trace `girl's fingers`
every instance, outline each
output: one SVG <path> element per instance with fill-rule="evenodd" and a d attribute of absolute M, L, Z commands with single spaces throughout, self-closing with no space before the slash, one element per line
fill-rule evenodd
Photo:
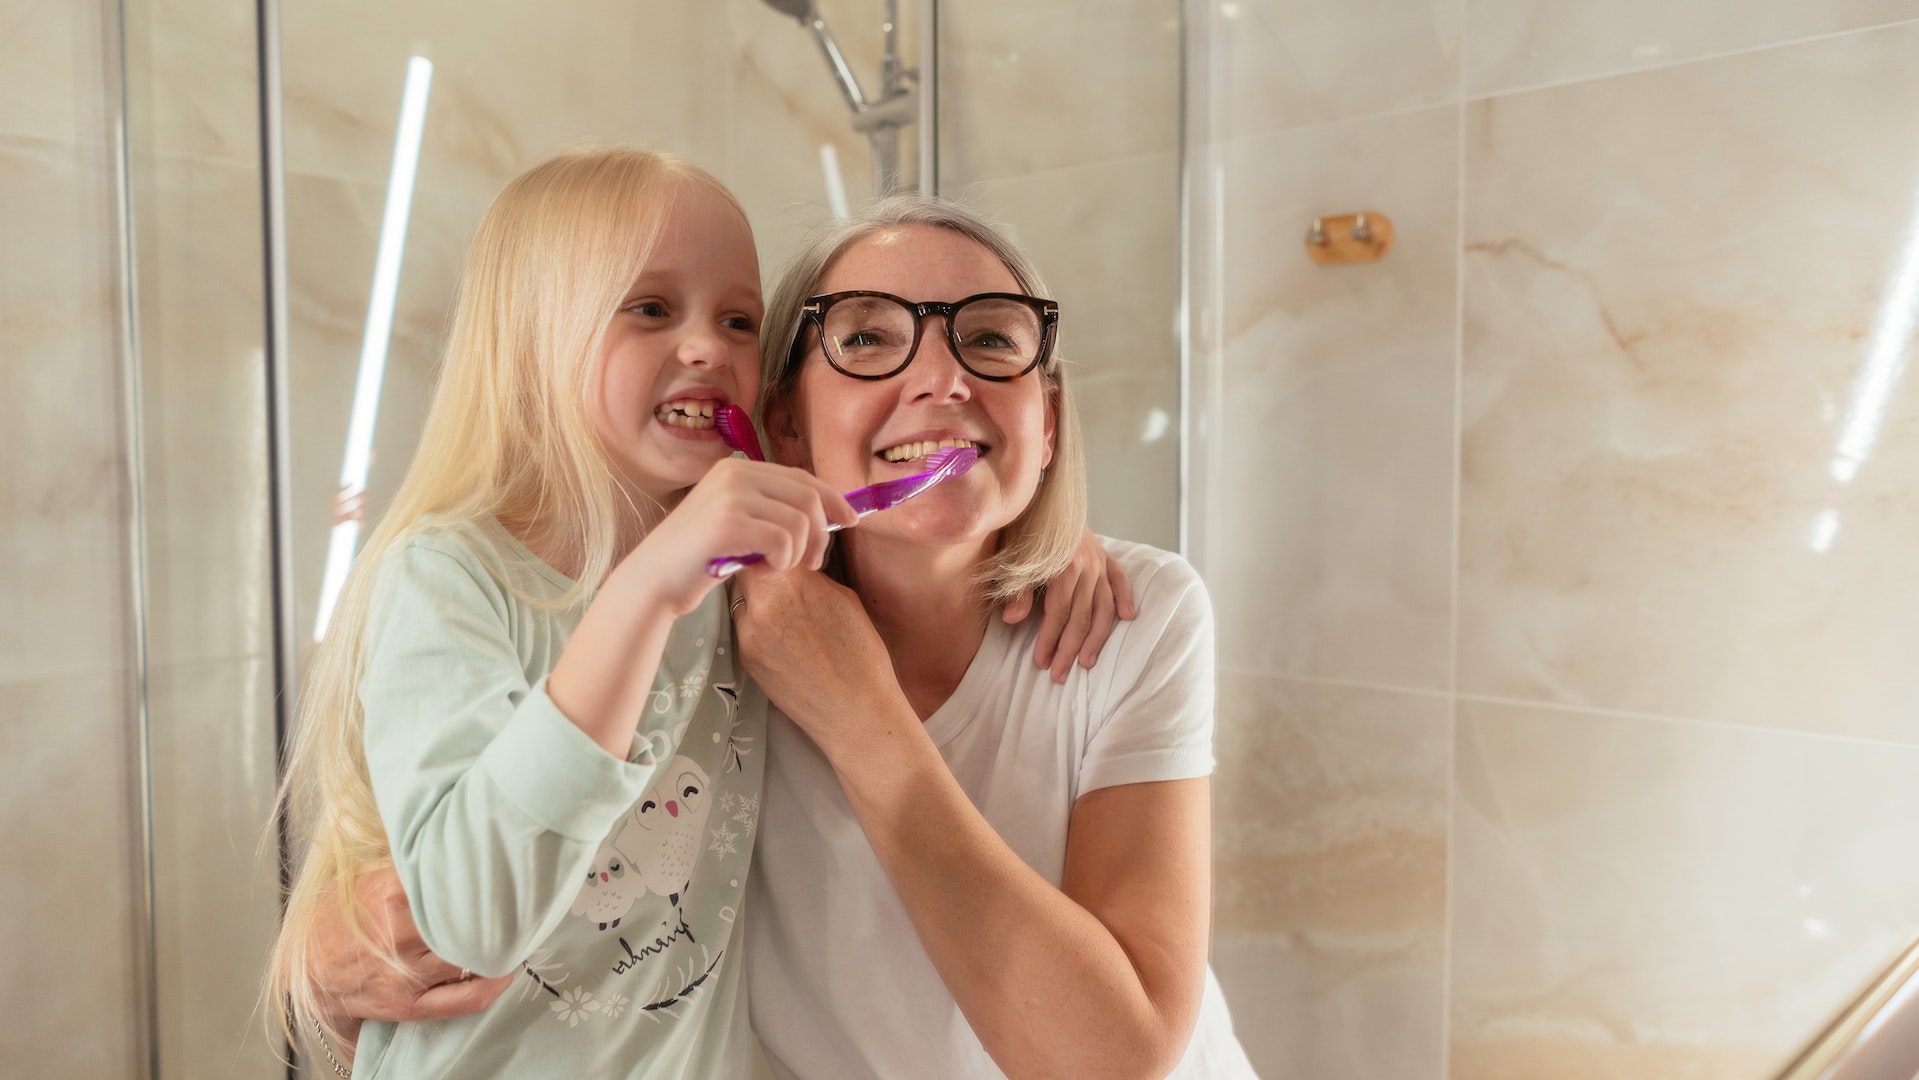
<path fill-rule="evenodd" d="M 1108 555 L 1105 560 L 1106 566 L 1105 578 L 1111 589 L 1117 619 L 1130 621 L 1136 618 L 1138 614 L 1128 577 L 1119 562 Z"/>
<path fill-rule="evenodd" d="M 1023 590 L 1003 605 L 1002 618 L 1007 624 L 1019 624 L 1030 614 L 1033 603 L 1033 590 L 1029 588 Z"/>
<path fill-rule="evenodd" d="M 1078 651 L 1078 664 L 1084 668 L 1093 668 L 1115 624 L 1115 599 L 1110 581 L 1105 575 L 1100 575 L 1097 581 L 1092 604 L 1090 630 L 1084 642 Z"/>
<path fill-rule="evenodd" d="M 1051 666 L 1051 678 L 1057 683 L 1064 683 L 1077 657 L 1081 643 L 1085 641 L 1092 627 L 1092 615 L 1095 590 L 1089 585 L 1076 588 L 1072 601 L 1069 615 L 1061 634 L 1060 647 L 1053 658 Z"/>

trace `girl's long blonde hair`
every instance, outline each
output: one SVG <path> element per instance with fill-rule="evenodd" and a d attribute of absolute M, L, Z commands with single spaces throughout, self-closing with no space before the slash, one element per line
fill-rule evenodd
<path fill-rule="evenodd" d="M 799 380 L 800 366 L 789 362 L 801 324 L 802 308 L 833 264 L 856 243 L 884 229 L 913 225 L 945 229 L 973 240 L 996 257 L 1028 295 L 1047 296 L 1045 285 L 1030 258 L 989 221 L 960 203 L 934 196 L 903 194 L 883 199 L 816 233 L 784 269 L 768 301 L 761 337 L 761 416 L 770 402 L 789 400 Z M 1081 541 L 1087 514 L 1087 483 L 1080 429 L 1064 357 L 1057 344 L 1045 369 L 1035 375 L 1042 379 L 1057 411 L 1053 455 L 1038 491 L 1023 512 L 1001 530 L 998 552 L 980 570 L 975 583 L 989 603 L 998 604 L 1045 583 L 1064 569 Z"/>
<path fill-rule="evenodd" d="M 358 699 L 371 587 L 382 558 L 425 524 L 500 520 L 535 552 L 564 560 L 577 585 L 559 604 L 579 604 L 603 580 L 650 510 L 621 485 L 593 425 L 589 405 L 599 383 L 604 333 L 649 255 L 676 197 L 701 189 L 723 198 L 746 221 L 735 198 L 706 171 L 668 155 L 618 147 L 579 149 L 550 158 L 511 181 L 486 211 L 468 252 L 439 378 L 414 459 L 381 522 L 368 538 L 342 590 L 324 639 L 311 654 L 278 803 L 300 858 L 264 980 L 265 1011 L 288 1037 L 301 1041 L 319 1024 L 336 1047 L 339 1035 L 312 980 L 314 938 L 322 904 L 335 904 L 355 932 L 397 964 L 391 942 L 371 940 L 364 929 L 355 886 L 363 874 L 392 858 L 365 764 L 362 711 Z"/>

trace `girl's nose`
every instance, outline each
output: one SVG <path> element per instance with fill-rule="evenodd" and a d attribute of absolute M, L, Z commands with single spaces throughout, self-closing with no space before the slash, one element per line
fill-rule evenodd
<path fill-rule="evenodd" d="M 678 351 L 681 362 L 694 367 L 710 367 L 722 363 L 728 355 L 725 344 L 713 328 L 694 327 L 689 329 L 681 340 Z"/>

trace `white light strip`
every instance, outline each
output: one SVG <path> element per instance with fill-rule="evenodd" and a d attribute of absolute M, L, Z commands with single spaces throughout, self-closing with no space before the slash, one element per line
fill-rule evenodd
<path fill-rule="evenodd" d="M 850 210 L 835 147 L 830 142 L 820 146 L 820 156 L 827 198 L 836 219 L 843 220 L 849 216 Z"/>
<path fill-rule="evenodd" d="M 1881 304 L 1866 363 L 1855 382 L 1852 400 L 1848 406 L 1845 424 L 1829 469 L 1836 481 L 1849 484 L 1873 450 L 1891 395 L 1906 367 L 1915 330 L 1919 325 L 1919 199 L 1907 221 L 1904 250 L 1897 270 Z"/>
<path fill-rule="evenodd" d="M 339 506 L 357 506 L 367 484 L 375 426 L 391 334 L 411 204 L 414 191 L 433 66 L 425 57 L 412 56 L 408 63 L 360 358 L 341 471 Z M 351 563 L 359 531 L 357 517 L 336 521 L 331 535 L 314 637 L 321 639 Z"/>
<path fill-rule="evenodd" d="M 313 635 L 316 642 L 322 639 L 329 622 L 355 553 L 359 531 L 359 521 L 353 517 L 336 522 L 331 532 L 323 574 L 322 592 Z"/>

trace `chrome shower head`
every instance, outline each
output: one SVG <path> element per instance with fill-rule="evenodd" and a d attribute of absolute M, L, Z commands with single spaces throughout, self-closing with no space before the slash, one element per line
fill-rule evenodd
<path fill-rule="evenodd" d="M 813 0 L 763 0 L 768 6 L 783 14 L 794 18 L 804 23 L 811 23 L 816 17 Z"/>

